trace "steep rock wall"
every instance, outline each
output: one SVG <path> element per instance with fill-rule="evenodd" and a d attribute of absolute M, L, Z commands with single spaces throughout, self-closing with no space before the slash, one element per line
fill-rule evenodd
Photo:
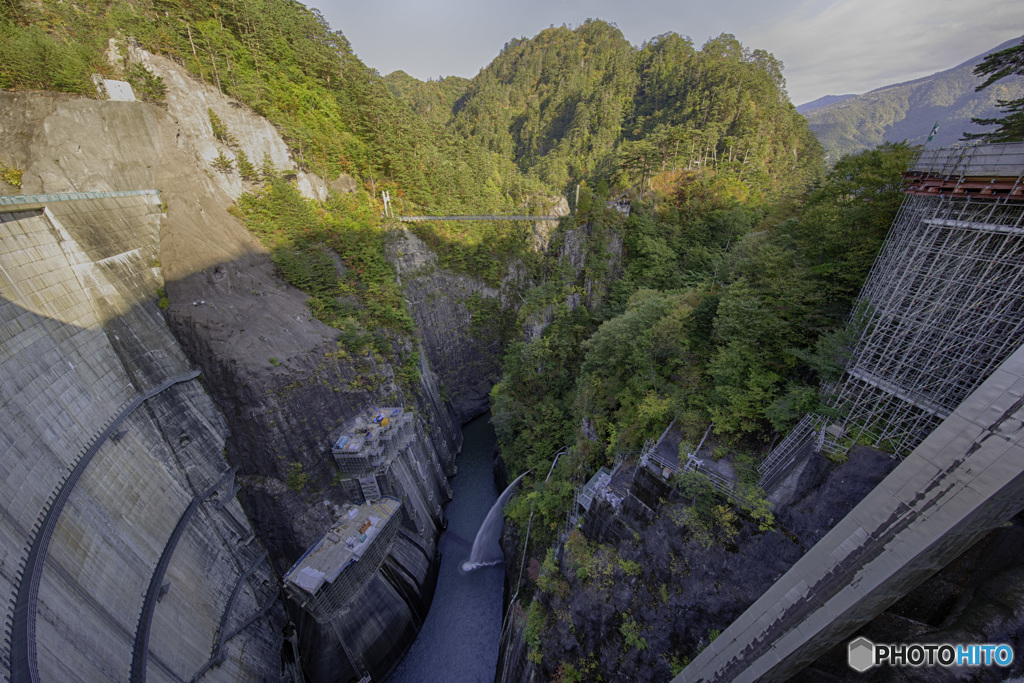
<path fill-rule="evenodd" d="M 623 242 L 619 233 L 604 226 L 599 229 L 588 223 L 554 232 L 550 239 L 548 258 L 557 265 L 551 277 L 562 278 L 563 284 L 574 285 L 575 290 L 563 300 L 571 311 L 581 304 L 591 310 L 606 300 L 609 284 L 621 276 L 623 256 Z M 530 310 L 525 317 L 524 333 L 527 340 L 539 338 L 554 319 L 554 304 L 549 304 L 538 310 Z"/>
<path fill-rule="evenodd" d="M 463 423 L 487 410 L 489 393 L 500 372 L 500 340 L 481 341 L 472 334 L 473 314 L 468 305 L 471 295 L 500 300 L 502 307 L 514 305 L 502 291 L 467 275 L 452 272 L 438 265 L 437 257 L 425 243 L 405 229 L 396 231 L 387 248 L 388 257 L 396 271 L 417 327 L 422 337 L 422 343 L 430 364 L 449 396 L 456 419 Z M 517 280 L 514 269 L 506 280 Z"/>
<path fill-rule="evenodd" d="M 203 369 L 203 381 L 222 414 L 218 439 L 190 436 L 168 427 L 168 432 L 239 467 L 240 499 L 254 523 L 258 540 L 266 545 L 274 571 L 280 574 L 329 527 L 340 503 L 350 496 L 338 483 L 329 449 L 342 424 L 366 406 L 386 398 L 415 410 L 422 420 L 420 453 L 435 482 L 454 472 L 454 459 L 461 447 L 461 433 L 421 353 L 421 383 L 412 387 L 398 387 L 392 369 L 372 356 L 343 358 L 335 342 L 336 332 L 310 317 L 303 294 L 278 280 L 268 255 L 226 210 L 233 198 L 196 148 L 195 137 L 165 111 L 144 103 L 91 101 L 53 94 L 0 93 L 0 134 L 16 142 L 0 152 L 0 163 L 23 170 L 24 193 L 127 190 L 147 186 L 161 190 L 159 236 L 139 258 L 153 277 L 138 286 L 153 313 L 162 274 L 169 306 L 164 313 L 186 356 Z M 397 550 L 388 562 L 422 593 L 391 591 L 391 598 L 402 601 L 386 609 L 396 620 L 388 629 L 414 633 L 432 592 L 434 546 L 441 521 L 440 499 L 444 486 L 435 484 L 433 513 L 418 515 L 423 525 L 412 532 L 427 561 L 407 562 L 413 554 Z M 344 655 L 336 634 L 301 628 L 300 649 L 308 654 L 314 641 L 332 643 L 326 658 L 344 662 L 360 657 Z M 400 657 L 409 639 L 398 639 L 389 647 L 379 646 L 359 664 L 379 673 Z M 428 498 L 409 467 L 405 492 L 412 501 Z M 316 680 L 334 680 L 339 674 L 328 665 L 310 672 Z M 130 337 L 135 323 L 115 323 L 126 333 L 115 332 L 110 339 Z M 295 467 L 305 476 L 302 486 L 288 485 Z M 245 127 L 231 123 L 240 141 Z M 117 406 L 120 401 L 104 397 L 102 402 Z M 209 100 L 195 105 L 205 113 Z M 148 347 L 151 339 L 141 338 L 140 348 Z M 99 377 L 89 380 L 117 384 Z M 198 539 L 187 547 L 202 547 Z"/>
<path fill-rule="evenodd" d="M 327 198 L 327 188 L 322 178 L 299 169 L 288 147 L 274 126 L 269 121 L 214 87 L 194 77 L 169 58 L 145 51 L 128 39 L 120 42 L 112 41 L 107 60 L 116 65 L 123 61 L 143 65 L 162 79 L 166 90 L 164 101 L 167 111 L 177 122 L 180 134 L 188 140 L 198 161 L 209 166 L 220 153 L 235 163 L 240 150 L 258 167 L 267 159 L 281 172 L 294 174 L 299 189 L 308 198 L 323 200 Z M 212 173 L 213 181 L 234 200 L 254 186 L 242 178 L 236 170 L 230 173 Z M 218 117 L 230 136 L 229 140 L 218 139 L 213 132 L 210 112 Z"/>

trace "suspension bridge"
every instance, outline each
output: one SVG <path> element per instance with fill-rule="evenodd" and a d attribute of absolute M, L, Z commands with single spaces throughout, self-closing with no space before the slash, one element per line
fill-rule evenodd
<path fill-rule="evenodd" d="M 516 221 L 557 221 L 561 217 L 552 215 L 441 215 L 423 215 L 419 216 L 394 216 L 396 220 L 403 222 L 451 221 L 470 221 L 493 220 Z"/>

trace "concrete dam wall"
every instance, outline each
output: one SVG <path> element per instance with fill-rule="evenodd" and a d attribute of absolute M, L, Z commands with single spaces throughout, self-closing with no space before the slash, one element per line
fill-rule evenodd
<path fill-rule="evenodd" d="M 233 474 L 222 454 L 228 432 L 222 418 L 175 341 L 157 307 L 160 195 L 153 193 L 122 196 L 86 195 L 60 202 L 49 196 L 0 207 L 0 423 L 0 502 L 1 588 L 11 599 L 5 621 L 4 672 L 16 680 L 189 680 L 217 664 L 217 678 L 254 679 L 278 675 L 283 612 L 276 598 L 277 582 L 234 494 Z M 142 401 L 138 400 L 172 379 L 182 379 Z M 123 420 L 103 438 L 103 431 L 124 411 Z"/>
<path fill-rule="evenodd" d="M 281 170 L 297 166 L 273 126 L 211 87 L 193 81 L 173 61 L 132 51 L 168 83 L 167 110 L 139 102 L 105 102 L 52 93 L 0 92 L 0 164 L 23 170 L 21 196 L 0 197 L 0 467 L 5 474 L 0 521 L 0 587 L 8 593 L 1 674 L 19 680 L 39 669 L 39 680 L 89 679 L 256 680 L 279 677 L 283 668 L 316 681 L 385 676 L 415 638 L 430 603 L 437 569 L 436 544 L 460 446 L 465 387 L 487 382 L 484 372 L 442 387 L 430 366 L 449 368 L 462 346 L 434 343 L 466 310 L 414 313 L 424 344 L 403 340 L 402 353 L 418 353 L 420 382 L 402 385 L 386 359 L 338 353 L 338 332 L 312 317 L 304 293 L 281 282 L 266 250 L 227 210 L 241 192 L 259 188 L 210 169 L 209 158 L 226 149 L 209 131 L 209 110 L 215 111 L 254 159 L 268 152 Z M 369 490 L 401 500 L 401 525 L 381 563 L 351 601 L 359 607 L 321 624 L 279 590 L 284 573 L 327 532 L 348 506 L 367 504 Z M 350 420 L 374 404 L 399 406 L 416 416 L 412 441 L 370 485 L 340 475 L 330 446 Z M 315 198 L 324 181 L 298 173 L 297 185 Z M 32 601 L 32 567 L 38 567 L 38 594 Z"/>

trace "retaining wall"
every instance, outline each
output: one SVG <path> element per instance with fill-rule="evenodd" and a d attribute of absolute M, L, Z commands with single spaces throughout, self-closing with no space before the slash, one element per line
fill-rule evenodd
<path fill-rule="evenodd" d="M 158 256 L 161 203 L 156 193 L 92 195 L 0 199 L 0 425 L 0 590 L 15 599 L 27 582 L 20 567 L 37 536 L 40 514 L 88 445 L 129 400 L 192 368 L 169 331 L 157 304 L 157 290 L 162 284 Z M 37 599 L 33 600 L 35 670 L 11 670 L 12 609 L 6 615 L 2 673 L 16 680 L 127 680 L 146 589 L 175 525 L 196 496 L 219 478 L 227 466 L 222 454 L 228 428 L 198 380 L 190 380 L 153 396 L 128 415 L 114 437 L 103 441 L 67 498 L 43 558 Z M 211 657 L 232 591 L 261 550 L 253 544 L 251 529 L 229 485 L 201 505 L 186 526 L 165 570 L 167 590 L 153 611 L 146 674 L 154 680 L 188 680 L 201 671 Z M 278 674 L 282 609 L 276 608 L 224 644 L 225 662 L 204 672 L 204 679 L 257 679 Z M 260 612 L 274 592 L 272 573 L 268 565 L 250 574 L 231 611 L 234 624 Z"/>

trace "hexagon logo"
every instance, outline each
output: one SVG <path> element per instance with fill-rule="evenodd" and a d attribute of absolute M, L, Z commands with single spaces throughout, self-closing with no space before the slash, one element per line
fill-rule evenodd
<path fill-rule="evenodd" d="M 874 644 L 862 636 L 849 643 L 848 650 L 848 662 L 850 667 L 859 672 L 863 672 L 874 666 Z"/>

